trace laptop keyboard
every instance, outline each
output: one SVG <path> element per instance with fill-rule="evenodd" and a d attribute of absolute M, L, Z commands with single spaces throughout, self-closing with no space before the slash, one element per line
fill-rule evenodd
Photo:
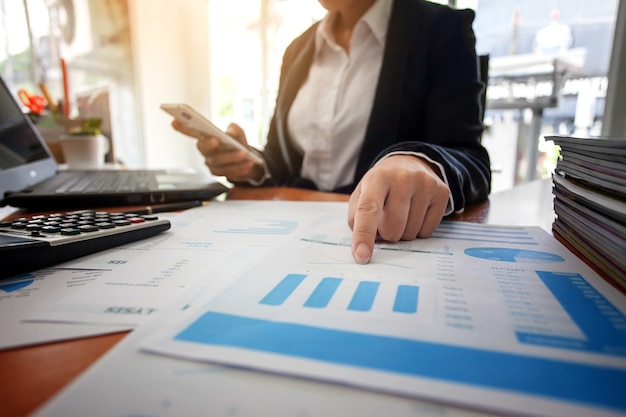
<path fill-rule="evenodd" d="M 63 194 L 109 192 L 124 192 L 145 191 L 156 188 L 156 182 L 154 179 L 154 173 L 149 171 L 108 171 L 103 171 L 65 172 L 60 173 L 46 185 L 46 189 L 57 194 Z"/>

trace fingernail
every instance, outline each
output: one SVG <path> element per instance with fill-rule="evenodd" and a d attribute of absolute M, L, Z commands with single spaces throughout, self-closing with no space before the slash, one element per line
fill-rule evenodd
<path fill-rule="evenodd" d="M 357 247 L 354 253 L 355 261 L 359 264 L 363 265 L 368 263 L 370 259 L 371 255 L 369 248 L 365 243 L 360 243 Z"/>

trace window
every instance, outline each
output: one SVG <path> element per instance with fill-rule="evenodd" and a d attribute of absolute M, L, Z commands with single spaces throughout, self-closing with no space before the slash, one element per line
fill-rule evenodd
<path fill-rule="evenodd" d="M 230 0 L 211 0 L 209 12 L 212 84 L 212 117 L 220 127 L 224 128 L 232 121 L 244 127 L 249 143 L 255 146 L 263 147 L 277 92 L 280 67 L 284 50 L 290 42 L 314 22 L 322 18 L 326 13 L 317 0 L 244 0 L 234 2 Z"/>
<path fill-rule="evenodd" d="M 42 0 L 31 1 L 34 14 L 27 20 L 27 10 L 24 2 L 1 0 L 0 5 L 0 17 L 2 21 L 2 32 L 0 36 L 0 74 L 8 85 L 17 92 L 18 87 L 32 90 L 36 88 L 39 71 L 38 58 L 30 47 L 31 39 L 41 39 L 47 35 L 49 24 L 46 13 L 38 13 L 46 10 Z"/>
<path fill-rule="evenodd" d="M 126 0 L 28 0 L 24 1 L 0 0 L 0 13 L 3 25 L 0 37 L 0 74 L 13 91 L 23 88 L 33 93 L 42 94 L 39 84 L 44 83 L 55 101 L 64 98 L 63 80 L 60 63 L 62 58 L 66 61 L 70 94 L 70 117 L 100 117 L 103 121 L 102 127 L 103 133 L 114 140 L 118 158 L 135 166 L 142 160 L 141 147 L 131 140 L 116 140 L 116 138 L 140 138 L 134 89 L 130 27 Z M 37 126 L 46 140 L 53 141 L 59 137 L 47 136 L 48 131 L 58 134 L 58 130 L 44 129 L 56 123 L 53 116 L 37 119 Z"/>
<path fill-rule="evenodd" d="M 550 176 L 556 163 L 557 152 L 553 144 L 544 140 L 544 135 L 561 134 L 584 136 L 596 136 L 600 134 L 608 84 L 607 77 L 617 13 L 618 0 L 595 1 L 591 0 L 558 0 L 547 2 L 540 0 L 479 0 L 476 4 L 477 15 L 474 25 L 477 41 L 477 53 L 490 55 L 490 83 L 488 93 L 486 121 L 488 128 L 482 140 L 491 155 L 494 169 L 493 191 L 505 189 L 519 182 Z"/>

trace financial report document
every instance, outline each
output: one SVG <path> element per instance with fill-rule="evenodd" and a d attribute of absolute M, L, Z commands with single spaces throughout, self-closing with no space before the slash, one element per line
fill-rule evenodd
<path fill-rule="evenodd" d="M 122 285 L 126 290 L 126 297 L 130 291 L 136 304 L 141 299 L 151 298 L 146 304 L 153 309 L 158 307 L 161 300 L 166 300 L 172 292 L 171 288 L 156 289 L 153 284 L 151 294 L 127 289 L 130 287 L 137 288 L 138 279 L 149 283 L 150 277 L 146 268 L 142 266 L 140 254 L 149 252 L 164 240 L 164 236 L 156 236 L 138 242 L 134 242 L 51 267 L 18 275 L 0 282 L 0 350 L 36 344 L 131 330 L 141 320 L 146 318 L 129 320 L 113 319 L 110 313 L 100 320 L 87 319 L 94 314 L 81 314 L 87 311 L 95 311 L 88 303 L 97 300 L 112 300 L 112 307 L 123 306 L 122 299 L 110 293 L 114 291 L 120 294 Z M 70 320 L 56 319 L 56 312 L 40 322 L 36 320 L 28 320 L 60 301 L 76 296 Z M 163 213 L 159 217 L 167 218 L 175 225 L 176 213 Z M 133 316 L 147 316 L 150 310 L 145 309 L 143 314 L 125 314 Z M 175 285 L 174 289 L 182 287 L 185 279 L 181 279 Z M 135 268 L 139 273 L 132 272 L 129 268 Z M 158 263 L 165 269 L 165 262 Z M 154 282 L 165 284 L 162 279 Z"/>
<path fill-rule="evenodd" d="M 51 300 L 68 294 L 78 287 L 88 285 L 99 279 L 104 272 L 96 270 L 72 269 L 46 269 L 20 275 L 11 279 L 6 279 L 0 282 L 0 326 L 2 337 L 0 337 L 0 350 L 41 343 L 71 339 L 130 330 L 129 326 L 118 325 L 63 323 L 49 323 L 27 322 L 22 321 L 25 317 L 29 317 L 33 311 L 46 307 Z"/>
<path fill-rule="evenodd" d="M 219 389 L 221 379 L 213 373 L 228 372 L 226 379 L 252 378 L 263 386 L 264 374 L 269 380 L 284 375 L 349 386 L 416 399 L 425 399 L 499 413 L 552 415 L 623 415 L 626 411 L 626 305 L 625 298 L 541 228 L 485 225 L 444 221 L 430 239 L 392 244 L 379 242 L 369 265 L 355 265 L 350 253 L 351 233 L 346 223 L 347 205 L 341 203 L 227 202 L 190 210 L 188 221 L 194 231 L 202 227 L 204 239 L 218 245 L 237 237 L 250 253 L 239 266 L 230 256 L 230 267 L 213 269 L 218 285 L 208 279 L 195 280 L 185 289 L 195 296 L 192 302 L 160 313 L 159 324 L 128 340 L 41 411 L 41 415 L 60 415 L 64 412 L 81 412 L 79 399 L 95 395 L 103 385 L 109 387 L 109 395 L 128 399 L 125 414 L 184 415 L 170 412 L 181 403 L 177 380 L 166 368 L 186 362 L 186 369 L 212 373 L 203 390 Z M 117 379 L 153 387 L 151 401 L 134 399 L 109 383 Z M 195 398 L 194 408 L 209 411 L 225 405 L 207 398 Z M 278 416 L 289 401 L 263 404 Z M 137 357 L 133 372 L 118 364 Z M 246 374 L 241 368 L 271 372 L 271 377 L 262 373 Z M 400 415 L 414 415 L 409 406 Z M 141 370 L 135 369 L 142 363 L 152 363 Z M 339 399 L 326 392 L 331 402 Z M 216 367 L 207 363 L 237 367 Z"/>
<path fill-rule="evenodd" d="M 33 308 L 21 319 L 31 322 L 85 323 L 103 325 L 122 325 L 135 327 L 145 322 L 174 295 L 183 288 L 196 280 L 215 280 L 215 275 L 221 272 L 221 263 L 234 256 L 243 264 L 244 260 L 271 247 L 294 230 L 296 220 L 283 220 L 280 224 L 270 226 L 276 229 L 271 233 L 241 233 L 244 228 L 254 229 L 266 222 L 254 208 L 248 209 L 246 202 L 237 206 L 241 216 L 233 215 L 233 205 L 213 203 L 210 210 L 191 210 L 178 214 L 171 221 L 173 226 L 170 230 L 155 237 L 115 248 L 75 260 L 49 270 L 49 274 L 60 275 L 64 269 L 87 270 L 100 276 L 86 285 L 74 288 L 44 305 Z M 291 218 L 299 214 L 279 211 L 274 214 L 283 219 Z"/>

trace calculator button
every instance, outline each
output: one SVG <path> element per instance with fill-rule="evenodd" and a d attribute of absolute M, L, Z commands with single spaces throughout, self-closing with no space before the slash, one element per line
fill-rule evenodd
<path fill-rule="evenodd" d="M 0 220 L 0 237 L 18 238 L 28 241 L 28 246 L 12 245 L 4 255 L 0 254 L 0 279 L 28 271 L 46 267 L 95 252 L 154 235 L 170 228 L 171 224 L 166 219 L 149 222 L 137 213 L 127 219 L 124 213 L 106 214 L 102 212 L 84 211 L 77 211 L 69 213 L 64 212 L 46 216 L 34 215 Z M 138 220 L 144 223 L 130 223 Z M 112 219 L 118 219 L 114 224 Z"/>

